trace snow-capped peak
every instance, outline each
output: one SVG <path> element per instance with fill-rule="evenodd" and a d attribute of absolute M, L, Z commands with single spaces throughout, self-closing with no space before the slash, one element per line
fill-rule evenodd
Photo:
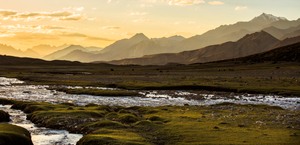
<path fill-rule="evenodd" d="M 255 17 L 255 18 L 251 20 L 251 22 L 260 23 L 271 23 L 279 21 L 286 21 L 287 19 L 283 17 L 277 17 L 271 14 L 268 14 L 264 13 L 260 15 L 261 16 Z"/>

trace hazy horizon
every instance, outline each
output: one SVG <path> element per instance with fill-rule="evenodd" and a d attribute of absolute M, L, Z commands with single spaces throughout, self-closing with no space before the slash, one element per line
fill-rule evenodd
<path fill-rule="evenodd" d="M 185 37 L 189 37 L 200 34 L 224 24 L 232 24 L 241 21 L 247 21 L 263 13 L 271 14 L 293 20 L 298 19 L 300 3 L 296 0 L 282 1 L 272 1 L 268 0 L 260 1 L 256 0 L 252 1 L 224 0 L 217 1 L 211 0 L 116 0 L 90 0 L 89 2 L 81 0 L 78 1 L 70 0 L 61 1 L 57 0 L 48 1 L 42 0 L 29 0 L 25 1 L 17 0 L 12 0 L 8 1 L 0 0 L 1 4 L 0 9 L 0 33 L 0 43 L 7 44 L 19 49 L 24 49 L 41 44 L 46 44 L 58 46 L 65 44 L 74 44 L 86 46 L 91 46 L 104 47 L 111 44 L 117 40 L 130 37 L 137 33 L 143 33 L 150 38 L 154 38 L 169 37 L 175 35 L 180 35 Z"/>

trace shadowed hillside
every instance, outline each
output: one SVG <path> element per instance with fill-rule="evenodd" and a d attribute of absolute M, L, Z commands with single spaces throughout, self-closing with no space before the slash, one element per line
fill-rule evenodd
<path fill-rule="evenodd" d="M 236 61 L 241 61 L 246 62 L 257 63 L 267 61 L 280 62 L 278 61 L 295 62 L 300 62 L 300 43 L 296 43 L 291 45 L 281 47 L 270 51 L 254 55 L 249 56 L 247 57 L 236 59 Z"/>

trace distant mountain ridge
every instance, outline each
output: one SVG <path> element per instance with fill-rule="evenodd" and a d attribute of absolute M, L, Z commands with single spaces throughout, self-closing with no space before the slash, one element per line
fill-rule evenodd
<path fill-rule="evenodd" d="M 69 46 L 66 44 L 59 46 L 53 46 L 42 44 L 40 45 L 38 45 L 28 49 L 27 50 L 33 51 L 37 53 L 38 53 L 39 57 L 41 58 L 45 56 L 60 50 L 65 48 Z"/>
<path fill-rule="evenodd" d="M 13 46 L 9 46 L 4 44 L 0 44 L 0 54 L 4 55 L 15 56 L 20 57 L 24 56 L 31 57 L 38 57 L 38 55 L 35 51 L 29 50 L 24 51 L 20 50 L 17 49 L 12 47 Z"/>
<path fill-rule="evenodd" d="M 64 60 L 81 61 L 85 62 L 98 61 L 108 61 L 124 59 L 131 58 L 135 58 L 142 57 L 148 55 L 152 55 L 164 53 L 176 53 L 203 48 L 207 46 L 221 44 L 230 41 L 236 41 L 242 38 L 248 34 L 251 34 L 263 30 L 269 32 L 273 35 L 278 39 L 284 39 L 290 37 L 294 37 L 298 35 L 297 31 L 298 29 L 300 33 L 300 28 L 298 27 L 300 24 L 300 19 L 298 20 L 290 21 L 285 18 L 281 17 L 277 17 L 270 14 L 263 13 L 249 21 L 245 22 L 238 22 L 234 24 L 230 25 L 223 25 L 215 29 L 209 31 L 201 35 L 197 35 L 189 38 L 185 38 L 181 36 L 175 36 L 167 38 L 154 38 L 150 39 L 142 33 L 139 33 L 128 39 L 124 39 L 117 41 L 109 46 L 105 48 L 97 54 L 91 54 L 81 51 L 83 52 L 76 51 L 76 53 L 70 53 L 64 56 L 56 59 Z M 272 28 L 277 30 L 271 30 Z"/>
<path fill-rule="evenodd" d="M 85 47 L 78 45 L 71 45 L 63 49 L 61 49 L 52 53 L 48 55 L 43 57 L 44 59 L 49 60 L 63 60 L 65 59 L 60 59 L 63 57 L 69 54 L 75 52 L 73 51 L 78 51 L 92 53 L 90 54 L 99 53 L 96 51 L 100 51 L 101 49 L 102 48 L 94 47 Z M 78 60 L 73 60 L 76 61 Z"/>
<path fill-rule="evenodd" d="M 299 25 L 295 27 L 291 27 L 287 29 L 280 29 L 276 27 L 272 26 L 264 29 L 262 30 L 265 31 L 272 35 L 278 39 L 282 40 L 288 38 L 295 37 L 300 35 L 300 25 Z"/>
<path fill-rule="evenodd" d="M 118 59 L 131 58 L 141 57 L 145 55 L 164 53 L 168 52 L 179 43 L 186 38 L 179 36 L 174 36 L 166 38 L 167 37 L 159 38 L 153 38 L 151 39 L 146 36 L 142 33 L 139 33 L 128 39 L 124 39 L 117 41 L 111 45 L 103 49 L 97 53 L 92 53 L 81 50 L 79 51 L 77 50 L 66 55 L 61 57 L 57 57 L 56 59 L 63 60 L 68 60 L 75 61 L 79 60 L 83 62 L 101 61 L 105 61 Z"/>
<path fill-rule="evenodd" d="M 150 56 L 158 54 L 175 53 L 199 49 L 214 45 L 218 45 L 224 43 L 237 41 L 249 34 L 262 31 L 267 32 L 279 40 L 283 40 L 287 38 L 295 37 L 300 35 L 300 19 L 291 21 L 283 17 L 279 17 L 269 14 L 264 13 L 248 21 L 242 22 L 238 22 L 234 24 L 220 26 L 201 35 L 197 35 L 189 38 L 185 38 L 181 36 L 177 36 L 158 38 L 149 38 L 142 33 L 138 33 L 130 38 L 120 40 L 104 48 L 90 47 L 85 47 L 77 45 L 66 45 L 57 47 L 46 45 L 42 45 L 29 49 L 25 52 L 21 51 L 16 51 L 13 53 L 1 53 L 1 46 L 0 49 L 0 54 L 15 54 L 15 56 L 21 56 L 41 58 L 48 60 L 65 60 L 86 62 L 103 61 L 111 61 L 116 60 L 137 58 L 145 56 Z M 217 56 L 219 52 L 215 52 Z"/>
<path fill-rule="evenodd" d="M 228 42 L 218 45 L 214 45 L 206 47 L 201 49 L 189 51 L 178 53 L 172 53 L 152 55 L 146 56 L 140 58 L 117 60 L 119 61 L 111 61 L 110 64 L 127 65 L 131 64 L 138 65 L 163 65 L 171 63 L 188 64 L 197 63 L 201 63 L 217 61 L 223 60 L 243 57 L 264 52 L 280 47 L 291 44 L 295 43 L 300 42 L 300 37 L 291 38 L 281 41 L 266 32 L 263 31 L 249 34 L 239 40 L 235 42 Z"/>
<path fill-rule="evenodd" d="M 299 25 L 300 25 L 300 19 L 292 21 L 287 20 L 286 18 L 278 17 L 268 14 L 263 13 L 259 16 L 247 22 L 238 22 L 234 24 L 228 25 L 223 25 L 215 29 L 209 31 L 201 35 L 197 35 L 193 37 L 187 39 L 179 46 L 178 47 L 178 51 L 181 52 L 180 48 L 184 48 L 185 50 L 183 51 L 197 49 L 205 47 L 211 45 L 219 44 L 230 41 L 236 41 L 248 34 L 255 33 L 253 32 L 258 32 L 264 29 L 272 26 L 276 27 L 280 29 L 286 29 L 291 27 L 295 27 Z"/>

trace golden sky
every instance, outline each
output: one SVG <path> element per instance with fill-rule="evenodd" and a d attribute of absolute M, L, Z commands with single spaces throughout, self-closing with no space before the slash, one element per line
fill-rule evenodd
<path fill-rule="evenodd" d="M 247 21 L 264 12 L 279 16 L 285 17 L 291 20 L 298 19 L 300 12 L 300 0 L 222 0 L 218 1 L 212 0 L 0 0 L 0 43 L 7 44 L 20 49 L 24 49 L 41 44 L 59 45 L 66 44 L 77 44 L 87 46 L 93 46 L 104 47 L 112 43 L 117 40 L 130 37 L 136 33 L 143 33 L 151 38 L 167 37 L 174 35 L 181 35 L 185 37 L 190 37 L 194 35 L 200 34 L 224 24 L 231 24 L 240 21 Z"/>

